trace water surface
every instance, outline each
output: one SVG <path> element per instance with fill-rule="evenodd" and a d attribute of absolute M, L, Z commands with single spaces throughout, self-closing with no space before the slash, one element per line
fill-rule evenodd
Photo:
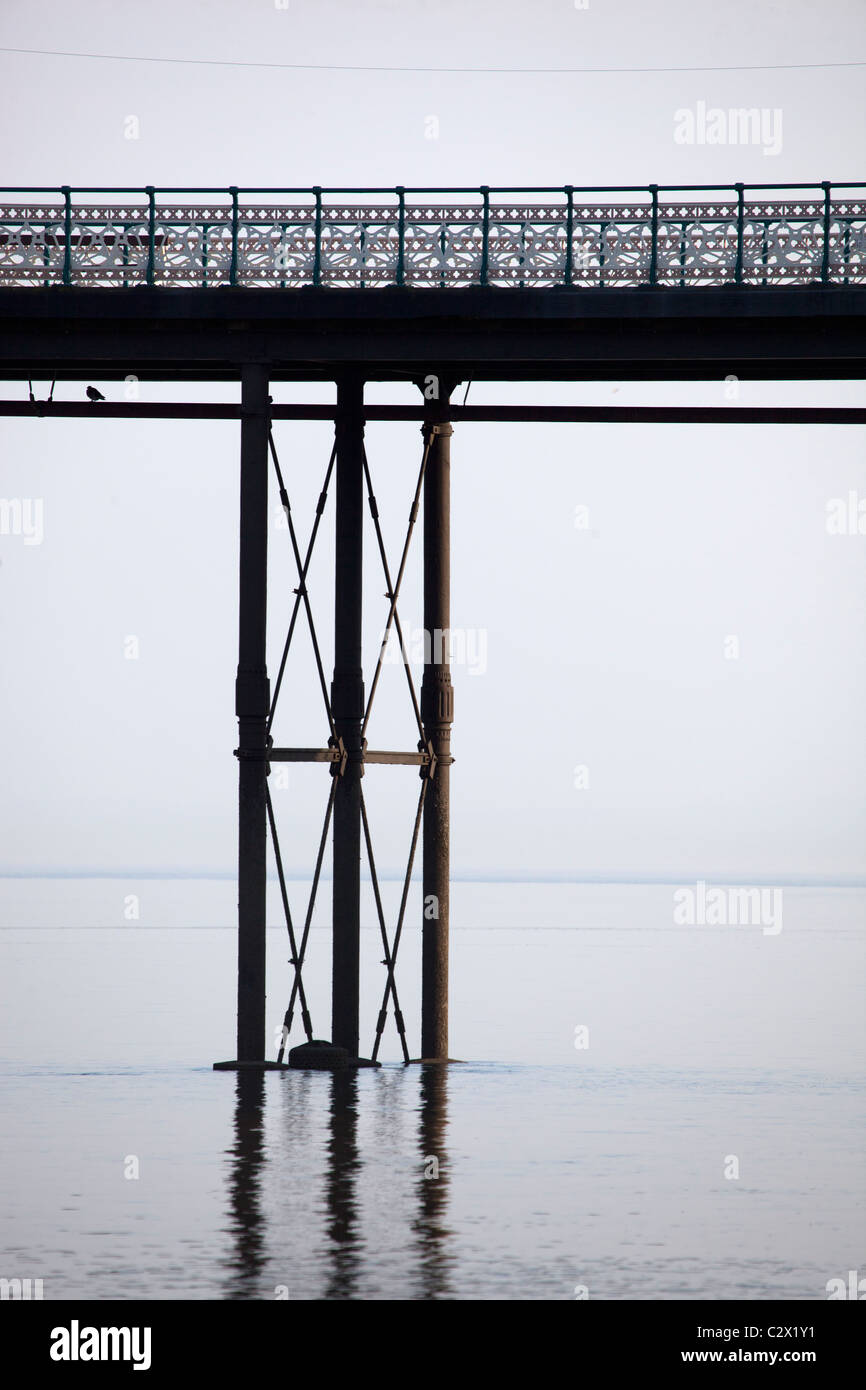
<path fill-rule="evenodd" d="M 863 892 L 786 888 L 784 930 L 775 938 L 752 928 L 674 928 L 670 888 L 456 884 L 451 1049 L 465 1062 L 448 1068 L 402 1067 L 391 1021 L 381 1070 L 347 1075 L 213 1073 L 211 1062 L 232 1054 L 235 937 L 229 928 L 203 925 L 202 910 L 222 914 L 232 885 L 141 885 L 142 920 L 110 926 L 120 887 L 35 885 L 3 884 L 3 1123 L 0 1141 L 0 1244 L 4 1277 L 43 1278 L 46 1298 L 149 1298 L 572 1299 L 585 1288 L 590 1298 L 823 1299 L 827 1280 L 863 1265 Z M 315 929 L 307 981 L 316 1031 L 327 1033 L 327 932 Z M 410 929 L 397 974 L 411 1037 L 418 1031 L 419 934 Z M 280 1024 L 289 982 L 284 933 L 269 931 L 269 1026 Z M 364 930 L 363 1017 L 373 1024 L 385 978 L 375 932 Z M 589 1047 L 574 1047 L 577 1028 L 588 1028 Z M 63 902 L 73 925 L 54 925 Z"/>

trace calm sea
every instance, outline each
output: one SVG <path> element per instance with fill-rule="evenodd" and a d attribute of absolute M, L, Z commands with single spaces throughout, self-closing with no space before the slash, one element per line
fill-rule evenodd
<path fill-rule="evenodd" d="M 211 1062 L 234 1055 L 234 887 L 227 882 L 7 881 L 0 882 L 3 1098 L 0 1149 L 0 1277 L 42 1279 L 45 1298 L 275 1299 L 823 1299 L 828 1279 L 866 1270 L 864 1202 L 864 890 L 785 888 L 783 929 L 674 925 L 673 886 L 453 885 L 452 1050 L 459 1066 L 403 1068 L 391 1019 L 381 1069 L 344 1076 L 279 1072 L 253 1077 L 211 1071 Z M 316 1035 L 328 1036 L 328 934 L 323 916 L 312 931 L 306 978 Z M 368 1053 L 384 984 L 381 945 L 368 902 L 362 1004 Z M 420 932 L 407 928 L 396 976 L 411 1038 L 418 1039 Z M 278 1030 L 291 986 L 285 930 L 269 929 L 269 1029 Z M 302 917 L 304 885 L 293 884 L 297 915 Z M 392 922 L 397 885 L 387 885 Z"/>

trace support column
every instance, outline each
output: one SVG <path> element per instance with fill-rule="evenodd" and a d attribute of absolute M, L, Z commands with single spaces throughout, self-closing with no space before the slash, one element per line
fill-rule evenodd
<path fill-rule="evenodd" d="M 239 724 L 238 990 L 237 1061 L 264 1061 L 266 1045 L 265 996 L 266 864 L 266 746 L 270 691 L 266 665 L 267 547 L 268 516 L 268 381 L 266 369 L 256 366 L 242 369 L 242 398 L 240 487 L 239 656 L 236 685 L 236 712 Z"/>
<path fill-rule="evenodd" d="M 424 482 L 424 620 L 429 658 L 424 667 L 421 694 L 421 712 L 425 735 L 436 757 L 435 772 L 425 797 L 423 830 L 422 1025 L 421 1058 L 440 1061 L 448 1058 L 449 848 L 450 739 L 453 716 L 453 694 L 450 672 L 450 449 L 452 427 L 448 420 L 450 390 L 444 390 L 441 399 L 433 404 L 424 428 L 434 425 L 436 429 L 430 448 Z"/>
<path fill-rule="evenodd" d="M 361 845 L 360 789 L 364 700 L 362 661 L 363 414 L 363 381 L 350 377 L 337 383 L 336 450 L 335 661 L 331 697 L 336 730 L 346 749 L 347 761 L 343 776 L 339 778 L 333 811 L 333 904 L 332 1043 L 347 1049 L 352 1058 L 359 1056 L 360 857 Z"/>

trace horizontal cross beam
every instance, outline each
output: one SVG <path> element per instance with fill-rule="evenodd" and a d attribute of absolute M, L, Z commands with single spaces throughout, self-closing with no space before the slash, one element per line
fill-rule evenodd
<path fill-rule="evenodd" d="M 449 406 L 449 417 L 452 422 L 549 423 L 712 424 L 866 424 L 866 407 L 828 407 L 689 406 L 528 405 L 524 406 L 493 405 Z M 0 417 L 143 419 L 195 419 L 240 420 L 243 412 L 240 404 L 191 402 L 185 403 L 0 401 Z M 307 420 L 334 421 L 337 407 L 327 404 L 272 404 L 268 409 L 272 420 Z M 421 421 L 426 417 L 423 406 L 367 404 L 362 413 L 365 420 L 384 422 Z"/>
<path fill-rule="evenodd" d="M 324 763 L 339 763 L 344 755 L 338 747 L 310 748 L 271 747 L 257 754 L 261 760 L 272 762 L 282 762 L 299 763 L 305 762 Z M 427 752 L 410 752 L 365 750 L 360 760 L 365 763 L 387 765 L 404 765 L 424 767 L 431 761 Z"/>

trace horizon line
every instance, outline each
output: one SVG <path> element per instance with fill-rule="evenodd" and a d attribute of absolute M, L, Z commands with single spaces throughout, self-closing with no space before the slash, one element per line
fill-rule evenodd
<path fill-rule="evenodd" d="M 566 872 L 517 874 L 482 869 L 451 873 L 451 882 L 502 884 L 551 884 L 631 886 L 675 885 L 694 882 L 715 883 L 732 886 L 743 885 L 793 887 L 866 888 L 866 875 L 806 875 L 789 873 L 750 875 L 701 871 L 681 874 L 670 872 L 654 874 L 630 872 L 578 874 Z M 108 881 L 135 880 L 174 882 L 232 882 L 237 880 L 236 871 L 185 871 L 145 868 L 110 870 L 104 868 L 21 870 L 0 867 L 0 880 L 51 880 L 64 881 L 85 880 Z M 380 882 L 403 882 L 404 872 L 378 872 L 377 877 Z M 292 882 L 309 882 L 312 875 L 308 873 L 286 872 L 285 879 Z M 278 875 L 268 872 L 267 883 L 278 883 Z M 332 873 L 321 872 L 321 881 L 333 881 Z M 373 882 L 368 870 L 360 875 L 363 882 Z M 421 874 L 412 875 L 413 881 L 420 881 Z"/>

